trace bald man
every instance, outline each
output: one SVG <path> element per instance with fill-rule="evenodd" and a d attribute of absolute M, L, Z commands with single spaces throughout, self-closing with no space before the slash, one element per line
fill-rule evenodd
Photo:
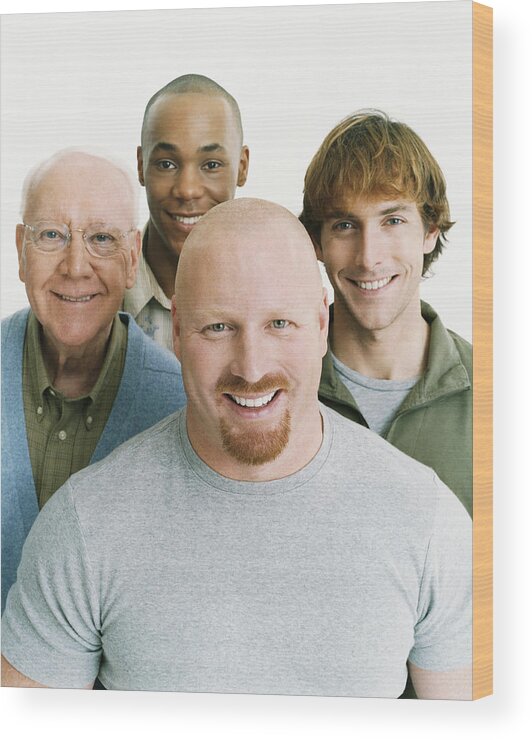
<path fill-rule="evenodd" d="M 146 106 L 141 130 L 141 143 L 137 150 L 138 181 L 145 188 L 150 215 L 144 233 L 138 278 L 134 286 L 125 291 L 124 310 L 132 314 L 141 328 L 158 343 L 172 350 L 171 300 L 174 290 L 177 265 L 184 241 L 205 213 L 218 204 L 234 198 L 236 188 L 246 183 L 250 150 L 244 145 L 240 111 L 236 100 L 214 80 L 199 74 L 185 74 L 171 81 L 153 95 Z"/>
<path fill-rule="evenodd" d="M 117 314 L 126 288 L 134 283 L 141 240 L 136 225 L 136 201 L 133 181 L 125 171 L 107 160 L 77 151 L 62 151 L 38 166 L 26 179 L 22 208 L 23 222 L 17 225 L 16 232 L 20 279 L 24 282 L 30 306 L 2 322 L 2 611 L 9 589 L 16 577 L 22 546 L 37 513 L 70 475 L 105 456 L 118 445 L 185 404 L 179 363 L 145 336 L 127 314 Z"/>
<path fill-rule="evenodd" d="M 101 463 L 75 476 L 53 499 L 31 532 L 23 563 L 3 620 L 4 680 L 11 685 L 91 686 L 97 676 L 106 688 L 186 691 L 399 697 L 409 669 L 420 697 L 470 698 L 470 566 L 464 567 L 471 546 L 469 517 L 457 499 L 431 472 L 369 431 L 319 404 L 317 394 L 327 332 L 327 304 L 310 240 L 294 216 L 278 206 L 262 201 L 243 199 L 217 206 L 198 224 L 181 253 L 173 311 L 174 345 L 182 364 L 188 406 L 124 446 Z M 45 561 L 34 555 L 44 549 Z"/>

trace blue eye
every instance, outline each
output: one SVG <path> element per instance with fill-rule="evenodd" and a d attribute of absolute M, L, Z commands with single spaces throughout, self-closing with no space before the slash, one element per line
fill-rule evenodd
<path fill-rule="evenodd" d="M 214 323 L 216 324 L 212 324 L 208 327 L 207 328 L 216 333 L 219 333 L 223 332 L 226 327 L 227 326 L 223 323 Z"/>
<path fill-rule="evenodd" d="M 387 222 L 388 224 L 393 225 L 398 225 L 405 222 L 402 219 L 398 217 L 392 217 L 387 220 Z"/>
<path fill-rule="evenodd" d="M 287 327 L 289 325 L 289 321 L 280 319 L 278 319 L 272 321 L 272 326 L 276 329 L 283 329 Z"/>

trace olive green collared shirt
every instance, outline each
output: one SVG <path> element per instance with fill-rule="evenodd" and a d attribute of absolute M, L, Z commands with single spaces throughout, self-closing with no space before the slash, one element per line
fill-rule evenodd
<path fill-rule="evenodd" d="M 165 294 L 158 282 L 145 257 L 147 241 L 148 226 L 146 226 L 143 235 L 143 247 L 141 252 L 135 285 L 131 288 L 126 290 L 123 305 L 123 310 L 131 314 L 143 332 L 161 346 L 165 347 L 173 353 L 173 338 L 171 308 L 171 301 Z"/>
<path fill-rule="evenodd" d="M 39 508 L 43 506 L 58 488 L 74 473 L 88 465 L 110 414 L 122 376 L 127 346 L 127 329 L 117 315 L 113 322 L 104 362 L 97 381 L 90 393 L 83 397 L 72 399 L 66 398 L 51 385 L 46 368 L 41 346 L 41 325 L 30 311 L 24 345 L 23 364 L 23 399 L 28 445 Z"/>

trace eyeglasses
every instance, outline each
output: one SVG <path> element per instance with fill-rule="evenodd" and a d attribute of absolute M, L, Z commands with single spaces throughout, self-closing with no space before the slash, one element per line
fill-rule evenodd
<path fill-rule="evenodd" d="M 90 225 L 84 229 L 71 229 L 64 224 L 59 224 L 45 221 L 41 221 L 32 226 L 24 223 L 29 240 L 34 248 L 41 252 L 49 254 L 58 253 L 67 247 L 71 240 L 73 232 L 81 232 L 85 246 L 91 255 L 98 257 L 110 257 L 115 255 L 127 245 L 127 236 L 137 229 L 131 229 L 125 232 L 121 232 L 117 229 L 100 223 Z"/>

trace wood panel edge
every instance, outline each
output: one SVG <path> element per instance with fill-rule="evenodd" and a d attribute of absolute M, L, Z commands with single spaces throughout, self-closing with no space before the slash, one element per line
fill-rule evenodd
<path fill-rule="evenodd" d="M 492 297 L 493 275 L 493 184 L 493 8 L 472 2 L 472 23 L 473 183 L 473 378 L 474 382 L 473 419 L 473 673 L 472 699 L 476 699 L 493 694 L 493 504 L 492 500 L 493 480 L 493 412 L 492 407 L 493 389 L 493 343 L 492 336 L 493 314 Z"/>

